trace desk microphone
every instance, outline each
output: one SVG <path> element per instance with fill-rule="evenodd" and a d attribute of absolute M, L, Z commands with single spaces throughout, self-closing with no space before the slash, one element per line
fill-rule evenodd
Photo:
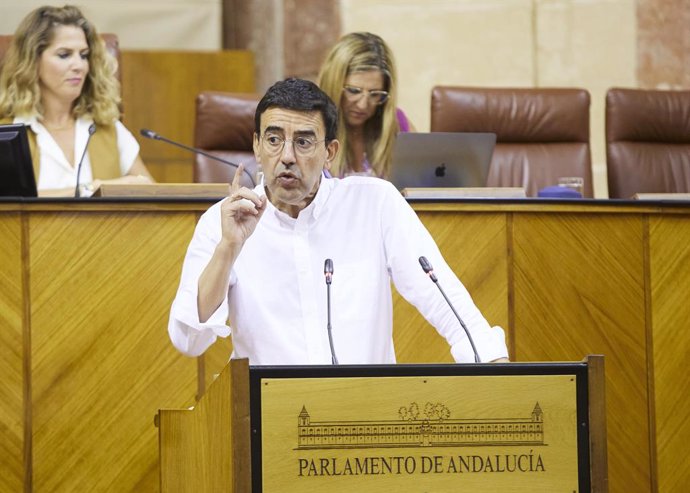
<path fill-rule="evenodd" d="M 338 361 L 336 356 L 332 336 L 331 315 L 330 289 L 333 273 L 333 262 L 330 258 L 325 260 L 324 268 L 324 272 L 327 289 L 327 329 L 332 360 L 332 365 L 338 365 Z"/>
<path fill-rule="evenodd" d="M 237 169 L 239 165 L 199 149 L 192 147 L 173 141 L 162 136 L 151 130 L 145 129 L 141 129 L 140 134 L 145 137 L 150 139 L 162 141 L 192 152 L 198 154 L 205 156 L 211 159 Z M 255 180 L 247 170 L 246 167 L 242 169 L 249 179 L 252 187 L 256 186 Z"/>
<path fill-rule="evenodd" d="M 80 190 L 80 174 L 83 162 L 86 155 L 89 143 L 92 136 L 96 130 L 96 126 L 93 122 L 88 129 L 88 135 L 84 150 L 82 154 L 79 162 L 77 168 L 76 183 L 74 197 L 78 199 L 81 195 Z"/>
<path fill-rule="evenodd" d="M 454 314 L 460 323 L 466 334 L 473 350 L 475 363 L 479 363 L 481 362 L 472 337 L 468 329 L 463 321 L 458 314 L 439 283 L 437 278 L 433 271 L 433 269 L 426 257 L 422 256 L 419 259 L 419 263 L 424 271 L 436 285 L 445 299 Z"/>

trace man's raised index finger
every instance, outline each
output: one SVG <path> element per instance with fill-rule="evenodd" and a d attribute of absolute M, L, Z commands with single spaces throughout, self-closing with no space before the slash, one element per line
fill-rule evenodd
<path fill-rule="evenodd" d="M 239 189 L 240 187 L 240 178 L 243 172 L 244 168 L 244 164 L 240 163 L 237 168 L 232 180 L 231 186 L 231 190 L 235 191 Z"/>

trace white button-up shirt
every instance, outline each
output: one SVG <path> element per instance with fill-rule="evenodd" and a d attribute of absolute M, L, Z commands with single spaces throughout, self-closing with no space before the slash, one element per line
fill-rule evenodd
<path fill-rule="evenodd" d="M 482 362 L 508 356 L 501 327 L 490 327 L 473 302 L 467 291 L 447 265 L 430 235 L 407 202 L 390 183 L 376 178 L 349 177 L 344 179 L 322 179 L 319 190 L 312 203 L 295 219 L 279 211 L 269 202 L 254 232 L 245 243 L 232 269 L 228 294 L 215 313 L 204 324 L 199 321 L 197 305 L 198 280 L 221 238 L 220 203 L 215 204 L 201 217 L 185 258 L 179 289 L 171 309 L 169 332 L 173 344 L 183 353 L 192 356 L 201 354 L 219 337 L 232 336 L 235 357 L 248 357 L 252 365 L 330 364 L 331 357 L 327 329 L 327 295 L 324 274 L 324 259 L 332 259 L 334 267 L 331 289 L 332 331 L 335 352 L 340 364 L 375 364 L 396 362 L 393 344 L 391 278 L 399 293 L 417 308 L 449 343 L 455 361 L 474 362 L 472 349 L 462 328 L 440 293 L 420 267 L 419 256 L 426 256 L 433 266 L 440 283 L 470 331 Z M 260 184 L 255 190 L 260 195 L 265 192 Z"/>
<path fill-rule="evenodd" d="M 37 190 L 69 188 L 76 186 L 77 165 L 86 147 L 88 136 L 88 130 L 93 121 L 90 117 L 82 117 L 77 119 L 75 124 L 74 163 L 69 163 L 62 150 L 45 127 L 34 117 L 15 117 L 14 123 L 22 123 L 30 127 L 35 134 L 40 154 L 40 168 L 37 184 Z M 118 150 L 120 158 L 120 171 L 123 176 L 127 174 L 139 152 L 139 145 L 134 137 L 121 122 L 117 121 L 115 123 Z M 88 152 L 84 157 L 80 174 L 80 183 L 89 183 L 93 181 L 92 170 Z"/>

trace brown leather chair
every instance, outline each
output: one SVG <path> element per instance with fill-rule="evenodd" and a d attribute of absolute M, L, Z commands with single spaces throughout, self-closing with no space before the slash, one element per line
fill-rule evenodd
<path fill-rule="evenodd" d="M 119 81 L 121 82 L 121 74 L 120 70 L 121 62 L 121 58 L 118 38 L 116 34 L 109 33 L 105 33 L 100 35 L 105 42 L 107 51 L 116 58 L 118 67 L 116 75 Z M 0 66 L 13 37 L 13 35 L 0 35 Z"/>
<path fill-rule="evenodd" d="M 253 153 L 254 116 L 260 97 L 255 94 L 250 94 L 219 92 L 202 92 L 196 98 L 196 119 L 194 139 L 194 146 L 225 160 L 238 164 L 243 163 L 249 175 L 255 178 L 258 166 Z M 194 170 L 194 181 L 210 183 L 231 182 L 236 170 L 232 166 L 220 163 L 202 155 L 196 155 Z M 242 173 L 241 184 L 248 187 L 253 186 L 246 173 Z"/>
<path fill-rule="evenodd" d="M 606 129 L 608 185 L 610 198 L 630 198 L 636 193 L 690 193 L 690 91 L 668 91 L 613 88 L 606 93 Z"/>
<path fill-rule="evenodd" d="M 481 88 L 438 86 L 432 89 L 431 112 L 431 131 L 442 132 L 492 132 L 498 136 L 487 181 L 488 187 L 524 187 L 527 196 L 536 196 L 541 188 L 556 185 L 559 177 L 578 176 L 584 179 L 583 196 L 593 197 L 590 144 L 589 139 L 589 117 L 590 95 L 585 89 L 525 88 Z"/>

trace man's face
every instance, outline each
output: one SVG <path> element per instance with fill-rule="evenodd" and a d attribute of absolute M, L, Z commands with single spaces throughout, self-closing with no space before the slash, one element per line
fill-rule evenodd
<path fill-rule="evenodd" d="M 303 112 L 274 108 L 270 108 L 261 115 L 260 125 L 261 135 L 254 134 L 253 148 L 256 158 L 262 167 L 267 196 L 276 208 L 295 218 L 300 211 L 309 205 L 318 191 L 323 168 L 328 167 L 337 153 L 338 141 L 333 140 L 326 147 L 324 122 L 319 111 Z"/>

